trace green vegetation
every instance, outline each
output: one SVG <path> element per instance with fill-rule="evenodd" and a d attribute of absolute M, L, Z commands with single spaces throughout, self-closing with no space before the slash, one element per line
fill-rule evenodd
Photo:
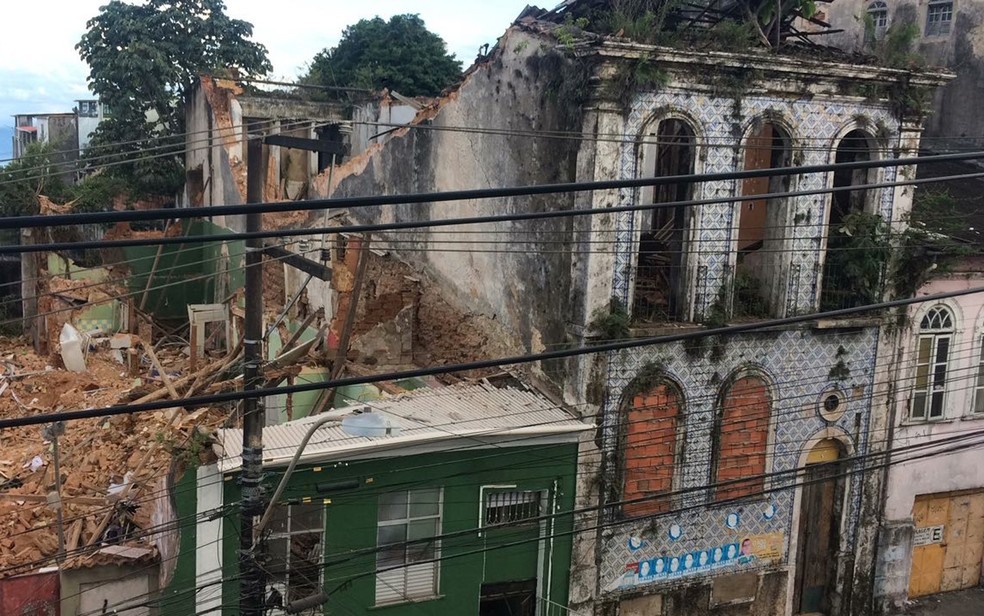
<path fill-rule="evenodd" d="M 103 172 L 124 179 L 131 194 L 174 194 L 183 183 L 184 119 L 183 99 L 202 73 L 228 72 L 231 76 L 263 75 L 271 69 L 265 47 L 250 40 L 253 27 L 249 22 L 228 18 L 223 0 L 150 0 L 138 5 L 113 0 L 100 8 L 100 12 L 87 23 L 88 30 L 76 46 L 81 58 L 89 65 L 88 83 L 91 89 L 112 111 L 112 115 L 101 122 L 91 139 L 89 161 L 100 166 L 110 164 Z M 100 147 L 113 144 L 111 149 Z"/>
<path fill-rule="evenodd" d="M 610 301 L 608 312 L 600 309 L 595 312 L 590 326 L 602 339 L 607 341 L 624 339 L 629 337 L 631 320 L 623 302 L 614 296 Z"/>
<path fill-rule="evenodd" d="M 891 271 L 890 280 L 894 297 L 912 297 L 920 287 L 928 281 L 932 274 L 936 275 L 950 271 L 958 259 L 974 253 L 973 246 L 953 238 L 964 230 L 959 221 L 964 218 L 958 215 L 958 205 L 947 190 L 918 189 L 916 193 L 909 219 L 910 226 L 902 235 L 897 244 L 894 266 Z"/>
<path fill-rule="evenodd" d="M 864 305 L 880 301 L 884 291 L 885 269 L 892 252 L 890 228 L 880 215 L 857 211 L 847 215 L 840 227 L 831 229 L 828 240 L 823 292 L 821 298 L 821 310 L 827 310 Z"/>
<path fill-rule="evenodd" d="M 388 22 L 381 18 L 363 19 L 345 29 L 339 42 L 334 48 L 322 50 L 315 56 L 303 81 L 309 84 L 377 90 L 387 88 L 408 96 L 434 96 L 457 81 L 461 75 L 461 62 L 447 52 L 446 44 L 440 36 L 429 31 L 420 17 L 414 14 L 394 15 Z"/>
<path fill-rule="evenodd" d="M 753 318 L 769 316 L 767 303 L 762 295 L 761 282 L 751 274 L 739 269 L 736 273 L 734 281 L 733 308 L 733 313 L 736 318 Z"/>

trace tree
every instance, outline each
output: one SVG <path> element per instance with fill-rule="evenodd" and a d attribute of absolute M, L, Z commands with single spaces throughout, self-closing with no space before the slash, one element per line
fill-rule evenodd
<path fill-rule="evenodd" d="M 0 216 L 7 217 L 38 214 L 39 210 L 39 195 L 44 195 L 56 201 L 68 199 L 70 195 L 66 179 L 75 173 L 57 165 L 56 156 L 49 145 L 35 143 L 28 146 L 23 156 L 0 168 Z"/>
<path fill-rule="evenodd" d="M 228 18 L 223 0 L 149 0 L 140 6 L 112 0 L 87 24 L 87 32 L 75 47 L 90 69 L 88 79 L 90 88 L 112 111 L 112 115 L 101 123 L 92 137 L 89 158 L 99 156 L 98 164 L 115 163 L 106 172 L 134 180 L 134 192 L 169 193 L 180 187 L 183 176 L 181 157 L 184 148 L 182 99 L 203 72 L 229 71 L 243 75 L 262 75 L 271 70 L 265 46 L 251 41 L 252 26 L 249 22 Z M 114 159 L 104 158 L 111 153 Z"/>
<path fill-rule="evenodd" d="M 378 90 L 387 88 L 408 96 L 434 96 L 461 77 L 461 62 L 447 52 L 446 44 L 440 36 L 429 31 L 420 17 L 414 14 L 394 15 L 388 22 L 378 17 L 368 20 L 364 19 L 345 29 L 337 46 L 323 50 L 314 57 L 308 73 L 303 79 L 306 83 L 328 86 L 360 88 Z"/>

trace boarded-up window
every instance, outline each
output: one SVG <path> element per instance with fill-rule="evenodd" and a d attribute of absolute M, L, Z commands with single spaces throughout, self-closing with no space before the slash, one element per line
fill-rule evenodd
<path fill-rule="evenodd" d="M 629 516 L 638 516 L 661 512 L 669 508 L 671 501 L 668 497 L 661 498 L 657 496 L 672 491 L 676 460 L 681 452 L 678 443 L 678 424 L 680 417 L 681 396 L 676 388 L 666 382 L 634 396 L 625 417 L 624 462 L 623 476 L 624 480 L 623 498 L 626 502 L 623 506 L 623 512 Z"/>
<path fill-rule="evenodd" d="M 771 409 L 771 400 L 766 383 L 757 376 L 746 376 L 736 380 L 727 387 L 721 399 L 721 407 L 718 420 L 716 445 L 713 453 L 715 460 L 713 467 L 715 484 L 719 484 L 715 490 L 716 500 L 720 501 L 735 498 L 760 494 L 764 488 Z"/>

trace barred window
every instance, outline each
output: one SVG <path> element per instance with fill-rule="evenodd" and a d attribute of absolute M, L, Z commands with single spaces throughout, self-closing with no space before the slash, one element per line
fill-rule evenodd
<path fill-rule="evenodd" d="M 541 514 L 541 492 L 535 491 L 512 491 L 508 492 L 495 492 L 486 494 L 484 506 L 484 525 L 515 524 L 527 521 L 534 523 Z"/>

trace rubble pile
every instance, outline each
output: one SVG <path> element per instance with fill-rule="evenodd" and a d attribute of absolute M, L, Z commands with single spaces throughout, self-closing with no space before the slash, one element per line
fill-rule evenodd
<path fill-rule="evenodd" d="M 176 458 L 191 464 L 189 444 L 221 424 L 227 418 L 224 409 L 173 409 L 67 422 L 58 442 L 63 533 L 68 566 L 102 558 L 107 546 L 118 552 L 127 546 L 138 548 L 132 555 L 151 555 L 156 530 L 151 520 L 167 485 L 166 480 Z M 39 357 L 29 345 L 11 339 L 0 340 L 0 418 L 22 417 L 156 399 L 172 398 L 171 389 L 183 397 L 202 392 L 234 358 L 213 361 L 194 374 L 186 374 L 186 357 L 178 347 L 147 352 L 136 336 L 121 334 L 130 342 L 130 349 L 98 339 L 91 339 L 83 373 L 65 370 L 57 357 Z M 59 547 L 57 516 L 58 491 L 54 474 L 54 446 L 41 425 L 0 430 L 0 576 L 14 575 L 52 564 Z M 137 357 L 128 367 L 126 355 Z"/>

